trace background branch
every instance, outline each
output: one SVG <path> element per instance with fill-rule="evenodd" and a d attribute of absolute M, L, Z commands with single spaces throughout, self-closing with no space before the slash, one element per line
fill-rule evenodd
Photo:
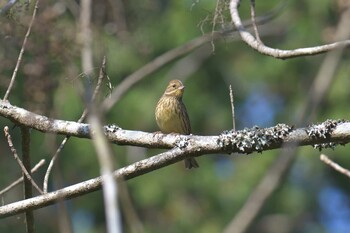
<path fill-rule="evenodd" d="M 185 55 L 207 43 L 211 43 L 214 49 L 213 42 L 214 41 L 221 38 L 233 38 L 233 33 L 238 29 L 234 28 L 221 31 L 213 31 L 204 35 L 191 40 L 184 44 L 176 48 L 172 49 L 157 57 L 153 60 L 131 74 L 124 78 L 122 82 L 114 89 L 110 97 L 103 102 L 103 110 L 106 111 L 110 110 L 121 98 L 129 89 L 144 78 L 151 74 L 155 72 L 169 63 L 180 57 Z M 263 24 L 269 21 L 278 15 L 285 6 L 286 5 L 281 4 L 270 12 L 264 16 L 258 17 L 255 24 Z M 251 19 L 243 22 L 246 27 L 251 27 L 252 25 Z M 220 4 L 221 0 L 217 0 L 217 4 Z"/>
<path fill-rule="evenodd" d="M 286 175 L 293 163 L 297 153 L 297 147 L 291 149 L 282 151 L 280 156 L 278 156 L 270 168 L 252 192 L 241 209 L 228 225 L 225 230 L 225 232 L 236 233 L 246 232 L 249 227 L 267 200 L 279 186 L 285 175 Z M 303 104 L 300 111 L 296 113 L 296 124 L 300 125 L 307 121 L 311 121 L 313 115 L 309 113 L 310 108 L 312 113 L 316 112 L 330 87 L 331 84 L 335 77 L 335 71 L 343 51 L 342 49 L 336 49 L 338 50 L 331 51 L 327 54 L 312 84 L 306 100 Z M 350 31 L 347 27 L 350 19 L 349 10 L 344 12 L 338 25 L 336 36 L 337 40 L 348 38 Z"/>
<path fill-rule="evenodd" d="M 114 165 L 113 154 L 105 134 L 104 133 L 99 113 L 95 102 L 91 102 L 89 107 L 90 111 L 89 122 L 91 124 L 92 134 L 93 143 L 97 154 L 100 165 L 100 171 L 102 179 L 102 185 L 104 200 L 106 218 L 107 226 L 107 231 L 110 233 L 121 233 L 122 229 L 120 211 L 118 203 L 118 187 L 116 182 L 113 176 Z"/>
<path fill-rule="evenodd" d="M 42 191 L 35 182 L 32 178 L 30 174 L 27 170 L 25 166 L 23 164 L 21 160 L 20 160 L 16 150 L 14 146 L 12 141 L 11 136 L 9 133 L 9 129 L 8 126 L 5 126 L 4 129 L 5 137 L 7 138 L 8 144 L 14 157 L 16 161 L 20 167 L 23 173 L 23 174 L 37 190 L 38 192 L 42 194 L 43 193 Z"/>
<path fill-rule="evenodd" d="M 61 152 L 68 140 L 69 140 L 70 136 L 66 136 L 63 140 L 58 148 L 52 158 L 45 174 L 43 186 L 43 190 L 45 194 L 48 190 L 48 182 L 51 171 L 56 160 L 58 156 Z M 96 98 L 101 89 L 101 86 L 103 81 L 106 76 L 106 58 L 104 55 L 97 83 L 94 91 L 92 97 L 91 101 L 95 101 Z M 81 116 L 77 122 L 81 123 L 86 119 L 88 112 L 88 110 L 89 109 L 85 108 Z"/>
<path fill-rule="evenodd" d="M 31 32 L 31 29 L 33 25 L 37 13 L 39 2 L 39 0 L 37 0 L 35 4 L 35 5 L 32 17 L 26 34 L 24 38 L 21 50 L 19 54 L 15 68 L 12 75 L 10 83 L 8 86 L 8 88 L 3 98 L 3 100 L 7 100 L 14 84 L 19 67 L 21 63 L 25 48 L 29 37 Z"/>
<path fill-rule="evenodd" d="M 62 189 L 29 199 L 16 202 L 11 204 L 5 205 L 0 207 L 0 218 L 11 216 L 28 210 L 32 210 L 44 207 L 55 203 L 64 199 L 69 199 L 80 196 L 101 189 L 102 181 L 102 177 L 99 177 L 82 182 L 72 185 Z M 160 168 L 179 161 L 183 159 L 184 153 L 180 148 L 176 148 L 171 150 L 152 157 L 147 159 L 142 160 L 113 172 L 114 178 L 121 178 L 127 180 L 147 173 L 155 169 L 159 169 Z"/>
<path fill-rule="evenodd" d="M 14 187 L 22 182 L 23 182 L 23 176 L 22 176 L 12 183 L 7 187 L 0 191 L 0 196 L 3 195 Z M 45 160 L 43 159 L 42 159 L 31 169 L 31 173 L 34 173 L 41 167 L 45 164 Z"/>
<path fill-rule="evenodd" d="M 305 48 L 300 48 L 292 50 L 284 50 L 276 49 L 266 46 L 258 41 L 252 34 L 245 29 L 241 20 L 238 12 L 238 8 L 240 0 L 230 0 L 230 10 L 232 21 L 239 32 L 243 41 L 247 43 L 251 47 L 261 53 L 265 55 L 272 56 L 272 57 L 284 59 L 297 57 L 302 56 L 306 56 L 315 55 L 336 49 L 341 49 L 345 47 L 350 45 L 350 40 L 341 41 L 320 46 L 311 47 Z"/>
<path fill-rule="evenodd" d="M 23 165 L 27 172 L 28 170 L 28 174 L 31 178 L 31 174 L 30 147 L 30 135 L 29 128 L 25 127 L 21 127 L 22 141 L 22 155 Z M 33 211 L 29 210 L 25 212 L 26 232 L 29 233 L 34 233 L 34 216 Z M 24 183 L 24 199 L 28 199 L 32 197 L 33 196 L 32 191 L 32 182 L 29 178 L 28 180 L 24 171 L 23 173 Z"/>
<path fill-rule="evenodd" d="M 341 166 L 330 159 L 324 154 L 321 154 L 320 156 L 320 160 L 324 162 L 326 164 L 333 168 L 335 170 L 341 173 L 350 178 L 350 172 L 349 170 L 342 167 Z"/>
<path fill-rule="evenodd" d="M 17 0 L 8 0 L 8 1 L 0 10 L 0 16 L 1 16 L 7 13 L 17 2 Z"/>

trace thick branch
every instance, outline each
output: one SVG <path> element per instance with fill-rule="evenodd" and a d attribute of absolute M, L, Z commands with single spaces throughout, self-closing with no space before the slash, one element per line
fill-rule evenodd
<path fill-rule="evenodd" d="M 150 140 L 155 137 L 161 144 L 163 139 L 167 139 L 169 143 L 173 139 L 179 139 L 173 143 L 176 147 L 164 153 L 142 160 L 113 172 L 114 178 L 130 179 L 179 161 L 191 156 L 196 156 L 207 153 L 228 152 L 238 151 L 239 152 L 249 153 L 249 151 L 259 151 L 279 147 L 284 143 L 298 142 L 304 145 L 318 143 L 323 141 L 332 142 L 350 142 L 350 122 L 334 121 L 329 120 L 321 124 L 306 128 L 293 130 L 284 125 L 278 125 L 274 127 L 265 129 L 260 129 L 254 128 L 249 130 L 233 131 L 229 131 L 225 132 L 219 136 L 194 136 L 172 135 L 158 135 L 128 130 L 136 135 L 143 135 Z M 0 218 L 14 215 L 23 212 L 27 210 L 36 209 L 52 204 L 63 199 L 68 199 L 83 195 L 87 193 L 95 191 L 101 188 L 102 181 L 101 176 L 93 179 L 70 186 L 54 192 L 49 193 L 33 198 L 20 201 L 0 207 Z M 128 135 L 126 130 L 117 130 L 117 133 Z M 328 143 L 322 146 L 333 146 Z M 165 144 L 166 140 L 162 142 Z M 260 149 L 258 145 L 262 146 Z"/>
<path fill-rule="evenodd" d="M 123 130 L 116 126 L 104 126 L 106 137 L 112 142 L 124 145 L 132 145 L 145 147 L 164 148 L 174 148 L 169 151 L 137 162 L 133 164 L 120 169 L 114 172 L 114 177 L 119 178 L 130 179 L 158 169 L 179 161 L 189 157 L 198 156 L 211 153 L 230 153 L 234 152 L 243 153 L 259 152 L 282 147 L 282 145 L 312 145 L 316 148 L 332 147 L 337 143 L 346 143 L 350 141 L 350 123 L 345 121 L 328 120 L 320 124 L 298 129 L 293 129 L 285 124 L 279 124 L 270 128 L 260 128 L 256 127 L 237 131 L 226 131 L 217 136 L 175 135 L 170 134 L 168 135 L 153 133 L 148 133 L 139 131 Z M 0 114 L 18 124 L 45 132 L 55 133 L 86 138 L 90 138 L 90 129 L 89 125 L 70 121 L 56 120 L 32 113 L 24 109 L 16 107 L 4 101 L 0 101 Z M 40 208 L 51 204 L 63 199 L 67 199 L 83 195 L 101 188 L 101 178 L 99 177 L 63 189 L 36 197 L 0 207 L 0 217 L 4 217 L 16 214 L 28 210 Z"/>
<path fill-rule="evenodd" d="M 281 124 L 274 127 L 262 129 L 258 128 L 247 129 L 238 131 L 228 131 L 216 136 L 178 135 L 155 133 L 149 133 L 140 131 L 124 130 L 114 125 L 104 126 L 105 134 L 110 141 L 120 145 L 130 145 L 151 148 L 171 148 L 176 147 L 186 148 L 189 154 L 228 153 L 251 153 L 256 151 L 260 152 L 265 150 L 269 150 L 279 148 L 284 144 L 292 143 L 302 145 L 312 145 L 324 143 L 348 143 L 350 140 L 350 123 L 343 121 L 332 121 L 330 120 L 318 125 L 313 125 L 307 128 L 293 129 L 286 125 Z M 88 124 L 52 119 L 28 111 L 22 108 L 16 107 L 5 101 L 0 101 L 0 115 L 13 121 L 14 123 L 41 131 L 83 138 L 90 138 L 90 128 Z"/>

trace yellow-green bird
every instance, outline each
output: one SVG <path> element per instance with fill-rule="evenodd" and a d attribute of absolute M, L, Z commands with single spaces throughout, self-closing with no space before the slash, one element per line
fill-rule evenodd
<path fill-rule="evenodd" d="M 168 85 L 164 93 L 158 102 L 155 112 L 156 122 L 162 133 L 175 133 L 189 135 L 191 132 L 190 120 L 189 119 L 186 108 L 182 100 L 183 95 L 185 87 L 180 80 L 171 80 Z M 194 168 L 198 168 L 199 166 L 197 162 L 194 158 L 185 159 L 185 167 L 188 169 Z"/>

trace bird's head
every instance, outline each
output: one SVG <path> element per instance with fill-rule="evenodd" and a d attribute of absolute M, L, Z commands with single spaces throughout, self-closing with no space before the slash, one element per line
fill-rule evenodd
<path fill-rule="evenodd" d="M 164 95 L 168 96 L 172 96 L 178 98 L 182 98 L 182 96 L 184 92 L 185 87 L 180 80 L 171 80 L 168 85 L 164 93 Z"/>

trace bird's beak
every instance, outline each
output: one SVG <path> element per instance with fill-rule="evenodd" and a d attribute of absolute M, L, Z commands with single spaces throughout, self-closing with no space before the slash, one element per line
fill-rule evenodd
<path fill-rule="evenodd" d="M 177 89 L 181 90 L 185 89 L 185 86 L 181 86 Z"/>

